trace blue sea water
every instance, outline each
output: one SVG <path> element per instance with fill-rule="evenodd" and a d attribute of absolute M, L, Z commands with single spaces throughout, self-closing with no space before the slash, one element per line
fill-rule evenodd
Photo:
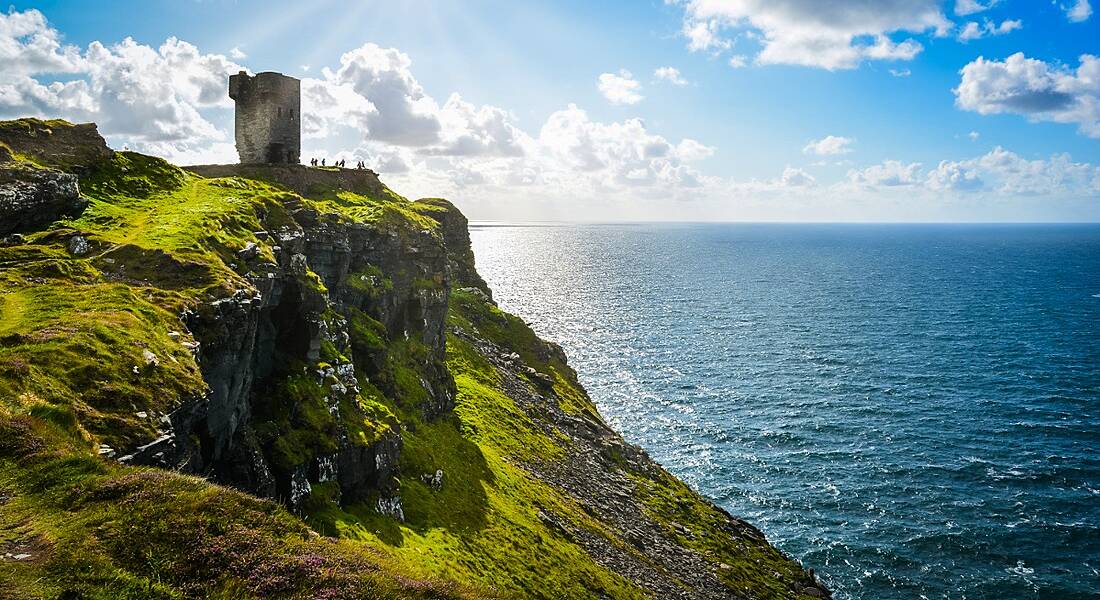
<path fill-rule="evenodd" d="M 527 319 L 540 334 L 561 343 L 608 422 L 673 472 L 733 513 L 756 523 L 782 550 L 817 570 L 841 599 L 1100 599 L 1100 226 L 882 225 L 749 225 L 474 226 L 472 237 L 478 265 L 502 307 Z"/>

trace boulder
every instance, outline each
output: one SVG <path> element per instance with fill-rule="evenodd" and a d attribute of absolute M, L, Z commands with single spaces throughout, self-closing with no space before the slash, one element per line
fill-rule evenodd
<path fill-rule="evenodd" d="M 68 249 L 71 254 L 75 256 L 81 256 L 87 253 L 90 247 L 86 238 L 78 235 L 70 238 L 68 245 Z"/>
<path fill-rule="evenodd" d="M 88 204 L 80 195 L 77 177 L 71 174 L 11 163 L 0 165 L 0 235 L 35 230 L 62 217 L 78 216 Z"/>

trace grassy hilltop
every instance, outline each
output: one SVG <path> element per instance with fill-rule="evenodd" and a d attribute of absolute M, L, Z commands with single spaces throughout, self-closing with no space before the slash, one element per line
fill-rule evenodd
<path fill-rule="evenodd" d="M 366 173 L 348 175 L 300 167 L 229 169 L 235 175 L 204 177 L 142 154 L 109 151 L 95 133 L 58 121 L 19 120 L 0 124 L 0 187 L 43 185 L 49 174 L 78 176 L 80 196 L 69 215 L 4 238 L 0 248 L 0 598 L 821 598 L 829 593 L 754 530 L 696 494 L 606 427 L 559 348 L 538 338 L 521 320 L 498 309 L 474 268 L 463 216 L 444 200 L 407 201 Z M 237 413 L 217 413 L 223 387 L 241 399 Z M 245 361 L 251 377 L 237 380 L 226 356 Z M 363 455 L 370 479 L 345 466 Z"/>

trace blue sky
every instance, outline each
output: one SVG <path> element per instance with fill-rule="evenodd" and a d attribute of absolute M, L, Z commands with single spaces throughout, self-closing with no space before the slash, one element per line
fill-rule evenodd
<path fill-rule="evenodd" d="M 306 131 L 304 154 L 365 160 L 402 194 L 451 196 L 475 219 L 576 220 L 1100 221 L 1100 32 L 1100 19 L 1085 0 L 850 0 L 825 3 L 808 0 L 689 0 L 674 2 L 460 2 L 451 0 L 263 2 L 241 0 L 69 2 L 14 2 L 0 26 L 0 58 L 14 67 L 0 71 L 0 118 L 31 114 L 97 121 L 111 143 L 187 162 L 232 161 L 232 104 L 216 94 L 226 72 L 239 68 L 280 71 L 304 78 L 305 107 L 318 115 Z"/>

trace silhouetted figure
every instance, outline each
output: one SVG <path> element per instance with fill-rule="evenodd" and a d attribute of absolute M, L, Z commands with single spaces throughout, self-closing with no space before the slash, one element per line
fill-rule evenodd
<path fill-rule="evenodd" d="M 321 166 L 324 167 L 326 163 L 326 159 L 322 158 L 321 162 Z"/>

